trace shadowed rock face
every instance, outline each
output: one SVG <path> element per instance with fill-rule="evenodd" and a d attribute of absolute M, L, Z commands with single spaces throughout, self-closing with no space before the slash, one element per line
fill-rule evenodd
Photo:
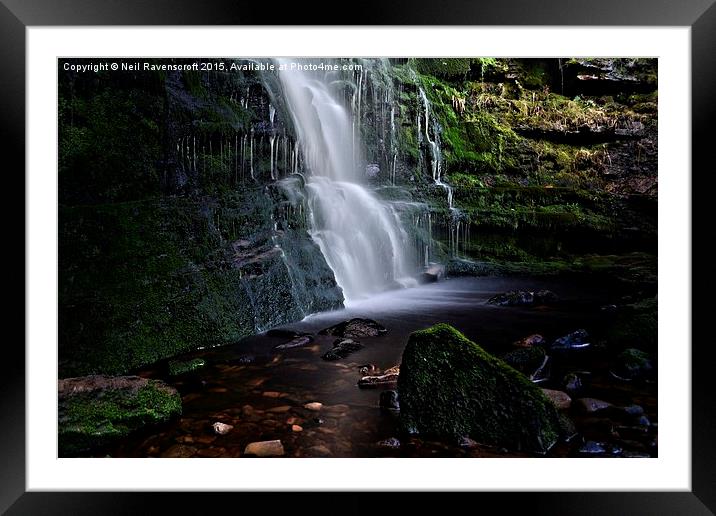
<path fill-rule="evenodd" d="M 387 329 L 374 320 L 368 319 L 355 318 L 350 320 L 342 322 L 338 324 L 320 331 L 319 335 L 329 335 L 348 338 L 374 337 L 387 332 Z"/>
<path fill-rule="evenodd" d="M 536 386 L 520 373 L 485 351 L 449 325 L 440 324 L 412 334 L 403 354 L 398 386 L 403 427 L 409 432 L 454 439 L 466 436 L 482 443 L 507 447 L 514 450 L 545 452 L 558 440 L 559 422 L 555 407 Z"/>

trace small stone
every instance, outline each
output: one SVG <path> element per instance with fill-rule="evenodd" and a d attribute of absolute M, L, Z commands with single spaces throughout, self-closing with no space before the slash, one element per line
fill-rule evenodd
<path fill-rule="evenodd" d="M 390 448 L 399 448 L 401 445 L 400 441 L 396 438 L 394 437 L 390 437 L 390 438 L 377 442 L 377 446 L 381 447 Z"/>
<path fill-rule="evenodd" d="M 308 454 L 312 456 L 321 457 L 325 457 L 332 456 L 333 454 L 330 449 L 323 445 L 314 445 L 307 449 Z"/>
<path fill-rule="evenodd" d="M 572 393 L 579 391 L 582 387 L 582 383 L 580 378 L 577 374 L 573 373 L 569 373 L 563 378 L 562 384 L 567 392 Z"/>
<path fill-rule="evenodd" d="M 512 344 L 516 347 L 525 347 L 542 346 L 546 344 L 546 342 L 543 336 L 539 334 L 533 334 L 517 341 Z"/>
<path fill-rule="evenodd" d="M 319 402 L 310 402 L 305 404 L 304 403 L 304 408 L 308 410 L 315 411 L 320 411 L 323 406 L 323 404 Z"/>
<path fill-rule="evenodd" d="M 282 405 L 284 406 L 280 406 L 272 408 L 267 410 L 267 412 L 272 413 L 284 413 L 290 411 L 291 407 L 292 406 L 286 405 Z"/>
<path fill-rule="evenodd" d="M 606 453 L 606 451 L 602 444 L 594 441 L 588 441 L 579 449 L 579 453 L 586 454 L 601 454 Z"/>
<path fill-rule="evenodd" d="M 215 422 L 212 426 L 215 433 L 219 435 L 224 435 L 234 428 L 233 425 L 226 424 L 221 422 Z"/>
<path fill-rule="evenodd" d="M 278 398 L 283 396 L 283 393 L 275 391 L 263 391 L 262 396 L 270 398 Z"/>
<path fill-rule="evenodd" d="M 555 340 L 551 346 L 553 350 L 573 350 L 586 348 L 590 346 L 588 333 L 583 329 L 579 329 Z"/>
<path fill-rule="evenodd" d="M 291 430 L 294 432 L 302 432 L 304 428 L 299 425 L 294 424 L 291 426 Z"/>
<path fill-rule="evenodd" d="M 181 444 L 175 444 L 165 451 L 160 456 L 164 458 L 184 458 L 193 456 L 197 450 L 195 447 L 188 446 Z"/>
<path fill-rule="evenodd" d="M 570 408 L 572 401 L 570 397 L 564 392 L 556 390 L 548 389 L 543 388 L 542 391 L 558 409 L 562 410 L 566 410 Z"/>
<path fill-rule="evenodd" d="M 247 445 L 244 451 L 244 455 L 254 455 L 258 457 L 283 456 L 285 452 L 282 444 L 280 440 L 271 440 L 267 441 L 253 442 Z"/>
<path fill-rule="evenodd" d="M 458 439 L 458 445 L 460 448 L 469 449 L 475 448 L 479 446 L 477 442 L 470 438 L 466 436 L 463 436 Z"/>
<path fill-rule="evenodd" d="M 609 403 L 599 399 L 591 398 L 580 398 L 574 402 L 575 408 L 580 412 L 591 414 L 608 408 L 613 406 Z"/>

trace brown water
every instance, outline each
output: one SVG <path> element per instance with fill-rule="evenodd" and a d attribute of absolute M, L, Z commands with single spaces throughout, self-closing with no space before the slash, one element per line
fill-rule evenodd
<path fill-rule="evenodd" d="M 395 415 L 379 408 L 380 389 L 359 389 L 360 365 L 373 364 L 382 370 L 398 364 L 409 334 L 438 322 L 450 323 L 487 350 L 497 354 L 511 349 L 511 342 L 535 332 L 544 335 L 548 341 L 582 327 L 597 337 L 606 315 L 598 308 L 617 295 L 603 283 L 586 278 L 469 278 L 454 279 L 410 289 L 389 292 L 352 304 L 343 310 L 315 315 L 283 328 L 313 333 L 316 340 L 308 346 L 279 351 L 272 349 L 288 339 L 257 335 L 232 345 L 193 353 L 183 358 L 202 357 L 208 363 L 195 375 L 173 380 L 165 376 L 161 367 L 140 371 L 141 376 L 161 378 L 178 388 L 183 398 L 183 415 L 175 421 L 130 437 L 120 446 L 109 451 L 110 456 L 159 457 L 241 457 L 248 442 L 281 439 L 287 457 L 322 456 L 347 457 L 384 456 L 516 456 L 521 455 L 486 446 L 465 450 L 452 443 L 438 443 L 398 435 Z M 641 405 L 652 423 L 656 422 L 656 384 L 637 385 L 616 380 L 608 374 L 604 353 L 593 349 L 553 364 L 556 378 L 569 370 L 589 371 L 591 380 L 581 396 L 596 397 L 621 406 L 634 403 Z M 654 455 L 655 428 L 618 441 L 606 423 L 577 417 L 578 436 L 567 443 L 560 443 L 549 452 L 553 456 L 580 456 L 578 451 L 585 439 L 601 440 L 632 452 Z M 316 335 L 319 330 L 355 316 L 375 319 L 389 330 L 379 337 L 360 339 L 365 348 L 340 361 L 325 361 L 320 356 L 332 347 L 335 337 Z M 561 302 L 552 307 L 496 307 L 485 303 L 492 295 L 512 289 L 544 289 L 556 291 Z M 211 425 L 217 421 L 234 426 L 226 435 L 216 435 Z M 394 449 L 377 443 L 392 437 L 400 438 L 402 445 Z M 303 407 L 308 402 L 320 402 L 324 406 L 317 412 Z M 547 382 L 544 387 L 560 388 Z"/>

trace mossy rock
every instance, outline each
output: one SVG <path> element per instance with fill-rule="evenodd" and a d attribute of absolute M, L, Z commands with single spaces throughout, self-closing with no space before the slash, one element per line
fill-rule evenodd
<path fill-rule="evenodd" d="M 657 298 L 649 298 L 636 303 L 624 306 L 618 313 L 616 320 L 613 325 L 607 332 L 607 340 L 611 347 L 624 349 L 636 347 L 652 350 L 656 350 L 658 337 L 658 320 L 657 313 L 658 305 Z"/>
<path fill-rule="evenodd" d="M 654 376 L 655 372 L 650 355 L 645 352 L 635 348 L 628 348 L 621 352 L 616 358 L 612 367 L 612 373 L 619 378 L 626 380 L 648 379 Z"/>
<path fill-rule="evenodd" d="M 520 373 L 499 359 L 489 354 L 450 325 L 438 324 L 430 328 L 412 333 L 402 357 L 398 388 L 401 404 L 401 423 L 407 431 L 440 438 L 456 439 L 465 435 L 482 443 L 522 451 L 544 453 L 558 440 L 560 429 L 557 411 L 541 390 Z"/>
<path fill-rule="evenodd" d="M 205 366 L 206 362 L 200 358 L 196 358 L 189 360 L 171 360 L 168 364 L 169 376 L 177 376 L 195 371 Z"/>
<path fill-rule="evenodd" d="M 180 396 L 176 390 L 160 381 L 131 376 L 114 377 L 101 375 L 90 376 L 60 380 L 58 386 L 58 436 L 60 456 L 76 456 L 90 454 L 94 451 L 111 444 L 143 427 L 164 422 L 181 413 L 182 409 Z"/>

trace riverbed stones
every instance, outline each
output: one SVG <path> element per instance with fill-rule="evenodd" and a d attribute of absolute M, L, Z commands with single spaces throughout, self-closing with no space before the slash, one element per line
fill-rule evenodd
<path fill-rule="evenodd" d="M 270 440 L 268 441 L 262 441 L 249 443 L 244 450 L 244 455 L 253 455 L 259 457 L 283 456 L 285 452 L 282 442 L 279 440 Z"/>
<path fill-rule="evenodd" d="M 612 407 L 612 404 L 602 400 L 594 398 L 582 398 L 575 400 L 574 407 L 577 412 L 588 414 L 592 414 Z"/>
<path fill-rule="evenodd" d="M 60 456 L 72 456 L 86 453 L 125 437 L 143 427 L 164 422 L 181 413 L 181 397 L 175 389 L 160 381 L 147 379 L 136 376 L 120 376 L 92 375 L 83 377 L 63 379 L 58 381 L 58 436 Z"/>
<path fill-rule="evenodd" d="M 522 451 L 545 452 L 557 441 L 559 434 L 558 412 L 541 390 L 523 375 L 488 353 L 450 325 L 439 324 L 430 328 L 412 333 L 403 354 L 398 384 L 402 428 L 424 435 L 455 440 L 462 436 L 467 436 L 480 442 Z"/>
<path fill-rule="evenodd" d="M 311 402 L 304 404 L 304 408 L 311 411 L 320 411 L 323 406 L 323 404 L 319 402 Z"/>
<path fill-rule="evenodd" d="M 398 448 L 402 445 L 401 444 L 400 440 L 394 437 L 390 437 L 390 438 L 384 440 L 378 441 L 377 446 L 384 448 L 391 448 L 393 449 Z"/>
<path fill-rule="evenodd" d="M 330 361 L 338 360 L 347 357 L 351 354 L 363 348 L 362 344 L 352 339 L 336 339 L 333 343 L 333 348 L 327 352 L 321 357 L 325 360 Z"/>
<path fill-rule="evenodd" d="M 303 427 L 299 425 L 295 424 L 294 423 L 291 427 L 292 432 L 297 432 L 295 433 L 301 432 L 303 431 Z"/>
<path fill-rule="evenodd" d="M 500 306 L 524 306 L 534 304 L 534 293 L 529 291 L 515 290 L 493 295 L 486 303 Z"/>
<path fill-rule="evenodd" d="M 353 318 L 322 330 L 318 334 L 325 335 L 335 336 L 343 338 L 354 338 L 375 337 L 386 333 L 387 329 L 373 319 Z"/>

